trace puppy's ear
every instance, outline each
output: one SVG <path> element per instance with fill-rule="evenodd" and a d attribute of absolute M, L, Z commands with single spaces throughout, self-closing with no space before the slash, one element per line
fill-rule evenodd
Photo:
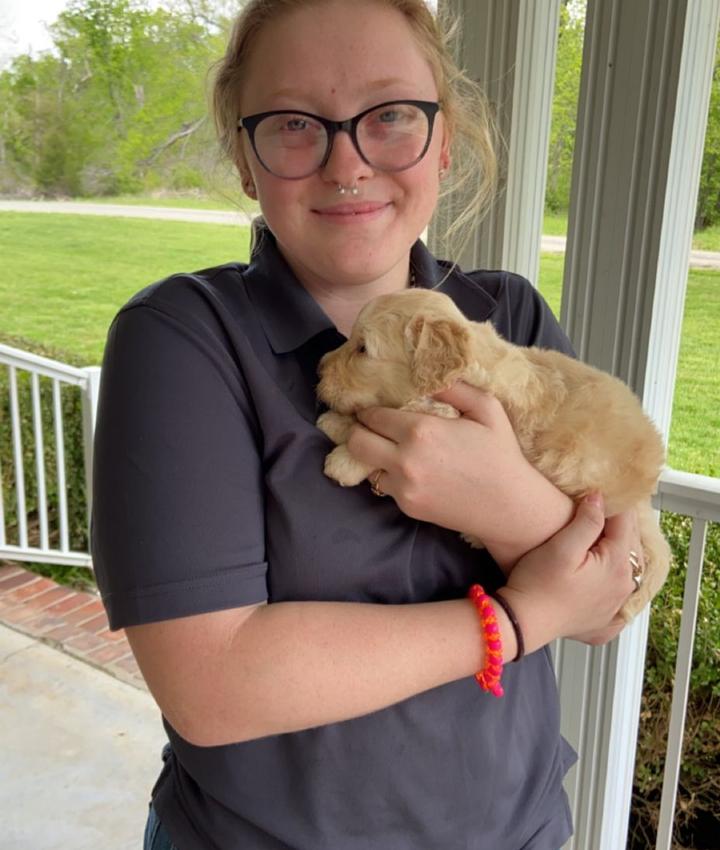
<path fill-rule="evenodd" d="M 415 384 L 423 395 L 434 393 L 450 385 L 459 378 L 471 363 L 471 335 L 468 328 L 459 322 L 418 315 L 411 320 L 406 329 L 406 341 L 412 354 L 411 367 Z"/>

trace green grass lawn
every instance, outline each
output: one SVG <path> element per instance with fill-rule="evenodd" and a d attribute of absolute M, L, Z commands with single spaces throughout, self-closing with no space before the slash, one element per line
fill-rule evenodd
<path fill-rule="evenodd" d="M 567 214 L 557 213 L 553 213 L 546 210 L 543 221 L 543 235 L 565 236 L 567 234 L 568 222 Z"/>
<path fill-rule="evenodd" d="M 176 271 L 191 271 L 233 260 L 246 261 L 250 234 L 247 227 L 68 215 L 0 213 L 0 248 L 5 273 L 0 281 L 0 333 L 33 341 L 77 355 L 89 364 L 100 364 L 107 329 L 118 308 L 135 292 L 156 280 Z M 720 325 L 720 272 L 692 270 L 689 277 L 669 454 L 669 465 L 692 472 L 720 476 L 720 347 L 717 342 Z M 542 255 L 539 289 L 559 316 L 563 255 Z"/>
<path fill-rule="evenodd" d="M 248 254 L 249 228 L 221 225 L 36 213 L 24 214 L 0 213 L 0 243 L 4 274 L 0 283 L 0 332 L 45 344 L 79 355 L 89 364 L 100 363 L 107 329 L 118 308 L 136 291 L 173 272 L 196 270 L 230 261 L 245 259 Z"/>
<path fill-rule="evenodd" d="M 720 251 L 720 225 L 716 225 L 695 233 L 693 239 L 693 247 L 698 250 L 716 251 Z"/>
<path fill-rule="evenodd" d="M 239 210 L 249 213 L 258 211 L 258 203 L 237 191 L 225 191 L 219 190 L 200 194 L 171 194 L 123 195 L 85 198 L 81 197 L 73 198 L 74 202 L 98 204 L 116 204 L 123 205 L 208 210 L 223 210 L 234 211 Z"/>

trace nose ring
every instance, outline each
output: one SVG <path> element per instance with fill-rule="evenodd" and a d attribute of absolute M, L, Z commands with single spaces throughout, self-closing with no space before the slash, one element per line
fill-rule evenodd
<path fill-rule="evenodd" d="M 337 184 L 337 193 L 340 195 L 344 195 L 348 192 L 354 196 L 357 196 L 359 193 L 359 189 L 356 184 L 350 187 L 346 187 L 341 184 Z"/>

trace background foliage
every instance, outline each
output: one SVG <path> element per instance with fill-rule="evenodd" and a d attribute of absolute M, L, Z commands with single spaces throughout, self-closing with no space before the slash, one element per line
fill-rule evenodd
<path fill-rule="evenodd" d="M 145 0 L 72 0 L 51 29 L 55 49 L 39 56 L 20 55 L 0 77 L 0 193 L 52 196 L 95 196 L 157 188 L 186 189 L 204 186 L 215 156 L 206 98 L 208 67 L 222 55 L 229 19 L 220 0 L 187 0 L 152 11 Z"/>
<path fill-rule="evenodd" d="M 549 153 L 549 164 L 547 176 L 546 205 L 550 210 L 567 210 L 569 206 L 572 160 L 576 129 L 576 117 L 580 83 L 586 0 L 562 0 L 561 11 Z M 696 215 L 696 227 L 705 229 L 720 222 L 720 43 L 719 39 L 711 89 L 709 114 Z"/>

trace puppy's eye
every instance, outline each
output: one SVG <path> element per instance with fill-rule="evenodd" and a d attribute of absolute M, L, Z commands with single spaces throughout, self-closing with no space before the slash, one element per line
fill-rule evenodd
<path fill-rule="evenodd" d="M 357 347 L 356 352 L 360 354 L 366 354 L 367 352 L 366 346 L 365 343 L 360 343 Z"/>

